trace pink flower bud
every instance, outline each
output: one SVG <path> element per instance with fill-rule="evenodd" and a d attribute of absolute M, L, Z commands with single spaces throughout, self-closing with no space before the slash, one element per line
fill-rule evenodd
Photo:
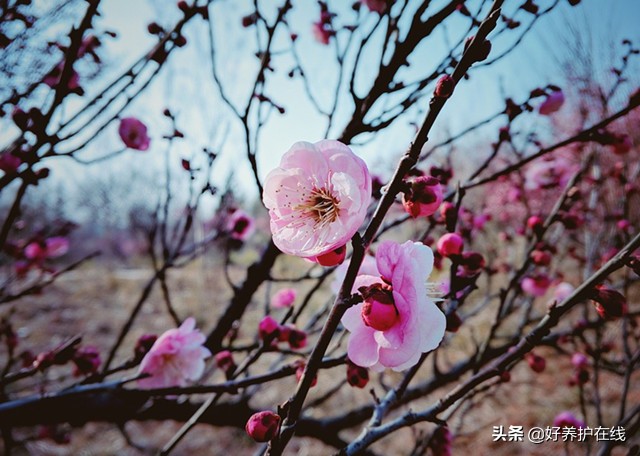
<path fill-rule="evenodd" d="M 529 366 L 534 372 L 539 373 L 543 372 L 546 367 L 546 360 L 542 357 L 533 353 L 529 353 L 526 357 L 526 360 Z"/>
<path fill-rule="evenodd" d="M 437 249 L 440 254 L 444 257 L 450 257 L 453 255 L 459 255 L 462 251 L 464 242 L 461 236 L 457 233 L 453 232 L 444 234 L 437 242 Z"/>
<path fill-rule="evenodd" d="M 617 155 L 626 155 L 633 147 L 633 143 L 629 135 L 624 134 L 622 135 L 617 135 L 613 143 L 612 142 L 613 152 Z"/>
<path fill-rule="evenodd" d="M 362 308 L 361 315 L 365 325 L 379 331 L 386 331 L 395 325 L 399 319 L 399 315 L 394 302 L 393 296 L 389 287 L 380 283 L 376 283 L 368 287 L 361 287 L 359 290 L 363 297 L 364 301 Z"/>
<path fill-rule="evenodd" d="M 521 286 L 522 290 L 526 293 L 530 295 L 535 297 L 539 297 L 543 296 L 551 285 L 551 279 L 547 276 L 543 274 L 538 274 L 526 277 L 522 279 Z"/>
<path fill-rule="evenodd" d="M 455 80 L 449 75 L 443 75 L 436 84 L 436 87 L 434 93 L 436 97 L 446 98 L 450 97 L 453 92 L 455 85 Z"/>
<path fill-rule="evenodd" d="M 541 217 L 537 216 L 532 216 L 528 218 L 527 223 L 527 227 L 533 232 L 537 235 L 539 235 L 542 231 L 544 225 L 544 221 Z"/>
<path fill-rule="evenodd" d="M 597 286 L 590 298 L 596 302 L 596 310 L 602 319 L 613 320 L 626 315 L 628 309 L 626 298 L 620 293 L 612 289 L 607 288 L 603 286 Z"/>
<path fill-rule="evenodd" d="M 150 143 L 150 139 L 147 133 L 147 129 L 146 125 L 136 118 L 128 117 L 121 120 L 118 132 L 122 141 L 127 147 L 145 152 L 149 147 Z"/>
<path fill-rule="evenodd" d="M 264 342 L 278 336 L 280 332 L 281 327 L 279 323 L 271 316 L 268 315 L 263 318 L 259 324 L 259 336 Z"/>
<path fill-rule="evenodd" d="M 565 99 L 563 92 L 561 90 L 557 90 L 550 93 L 542 104 L 538 108 L 540 114 L 545 115 L 549 115 L 556 112 L 561 108 L 564 103 Z"/>
<path fill-rule="evenodd" d="M 264 411 L 253 414 L 249 419 L 245 427 L 246 432 L 251 438 L 257 442 L 266 442 L 274 438 L 278 433 L 280 425 L 280 416 L 270 411 Z"/>
<path fill-rule="evenodd" d="M 215 355 L 215 361 L 217 366 L 227 374 L 235 369 L 236 365 L 234 361 L 232 353 L 228 350 L 224 350 L 219 352 Z"/>
<path fill-rule="evenodd" d="M 292 288 L 286 288 L 282 289 L 275 293 L 271 300 L 272 307 L 277 308 L 286 308 L 291 306 L 294 302 L 296 298 L 296 290 Z"/>
<path fill-rule="evenodd" d="M 567 411 L 563 411 L 555 417 L 553 422 L 553 426 L 563 428 L 567 427 L 572 428 L 584 428 L 585 424 L 581 421 L 576 418 L 572 413 Z"/>
<path fill-rule="evenodd" d="M 538 250 L 534 250 L 531 254 L 531 260 L 535 265 L 542 266 L 546 266 L 550 264 L 552 258 L 550 253 L 548 251 Z"/>
<path fill-rule="evenodd" d="M 443 196 L 441 185 L 436 178 L 429 176 L 422 176 L 409 181 L 410 189 L 404 193 L 403 200 L 403 205 L 405 209 L 411 216 L 415 218 L 419 216 L 429 216 L 435 213 L 442 202 Z"/>
<path fill-rule="evenodd" d="M 584 369 L 588 367 L 589 363 L 587 356 L 581 353 L 574 353 L 571 359 L 571 362 L 574 367 L 578 369 Z"/>
<path fill-rule="evenodd" d="M 360 388 L 364 388 L 368 384 L 369 380 L 369 376 L 368 371 L 366 368 L 358 366 L 354 364 L 349 360 L 347 363 L 347 380 L 349 384 L 354 387 Z"/>

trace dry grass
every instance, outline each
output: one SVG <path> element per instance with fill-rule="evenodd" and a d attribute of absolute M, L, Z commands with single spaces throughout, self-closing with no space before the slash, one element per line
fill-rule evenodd
<path fill-rule="evenodd" d="M 37 352 L 50 349 L 71 337 L 81 334 L 85 344 L 94 345 L 106 354 L 152 272 L 141 263 L 127 269 L 115 269 L 105 262 L 94 261 L 65 276 L 39 296 L 31 296 L 13 305 L 15 313 L 11 319 L 21 336 L 21 348 Z M 541 445 L 526 443 L 492 442 L 492 426 L 499 425 L 548 426 L 560 410 L 579 412 L 577 389 L 564 386 L 572 372 L 568 358 L 559 356 L 551 349 L 535 350 L 547 358 L 547 370 L 542 374 L 535 374 L 523 363 L 514 369 L 511 381 L 449 422 L 456 434 L 452 454 L 497 455 L 539 455 L 562 454 L 565 447 L 560 443 L 545 443 Z M 132 448 L 114 425 L 93 423 L 73 431 L 71 444 L 61 445 L 41 440 L 30 443 L 16 454 L 51 455 L 130 455 L 153 454 L 181 425 L 173 422 L 127 423 L 126 429 L 134 442 L 148 451 Z M 199 327 L 208 332 L 232 295 L 218 264 L 209 257 L 198 260 L 185 268 L 171 271 L 169 280 L 174 306 L 181 317 L 196 315 Z M 200 424 L 176 450 L 175 455 L 208 454 L 252 455 L 257 448 L 240 429 L 221 429 Z M 117 357 L 116 362 L 127 359 L 138 337 L 145 333 L 161 333 L 172 325 L 157 287 L 149 298 Z M 476 317 L 456 334 L 447 336 L 447 355 L 439 358 L 443 367 L 468 354 L 473 346 L 472 341 L 486 332 L 490 324 L 490 313 L 485 313 Z M 403 429 L 375 445 L 374 449 L 380 454 L 409 454 L 417 434 L 430 432 L 432 425 L 420 424 L 411 429 Z M 345 387 L 329 400 L 309 413 L 314 416 L 334 415 L 343 410 L 345 404 L 370 404 L 371 398 L 369 391 Z M 270 408 L 286 399 L 295 386 L 295 379 L 289 378 L 271 384 L 252 399 L 252 406 Z M 608 424 L 614 421 L 614 407 L 621 391 L 621 379 L 605 375 L 601 380 L 605 419 Z M 18 383 L 20 390 L 13 390 L 13 394 L 23 394 L 48 381 L 53 385 L 70 378 L 71 368 L 66 366 L 26 382 Z M 344 380 L 344 367 L 321 372 L 318 386 L 311 391 L 310 402 Z M 289 446 L 287 454 L 310 455 L 332 454 L 331 449 L 311 439 L 297 439 Z M 255 302 L 244 323 L 239 340 L 251 342 L 263 306 Z M 306 269 L 299 260 L 279 261 L 274 276 L 296 276 Z M 242 280 L 242 267 L 255 259 L 252 253 L 241 253 L 236 259 L 241 266 L 230 272 L 235 282 Z M 413 403 L 412 408 L 418 410 L 432 403 L 447 391 L 443 390 Z M 278 354 L 266 354 L 252 372 L 258 372 L 280 359 Z M 632 381 L 631 405 L 640 402 L 637 372 Z M 311 307 L 320 308 L 329 298 L 328 290 L 323 290 L 312 302 Z M 382 379 L 386 385 L 393 385 L 400 375 L 387 371 Z M 569 454 L 584 454 L 579 443 L 569 444 Z M 415 381 L 430 378 L 430 368 L 424 368 Z M 344 438 L 355 437 L 360 431 L 356 429 L 342 433 Z M 267 289 L 260 289 L 256 295 L 256 300 L 263 300 Z M 614 338 L 620 326 L 614 324 L 608 337 Z M 336 354 L 344 352 L 344 338 L 341 346 L 336 348 Z M 376 385 L 376 394 L 383 395 L 381 387 Z"/>

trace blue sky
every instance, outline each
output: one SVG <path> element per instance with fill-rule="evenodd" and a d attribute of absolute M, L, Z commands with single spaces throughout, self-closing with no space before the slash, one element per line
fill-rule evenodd
<path fill-rule="evenodd" d="M 475 70 L 468 81 L 461 83 L 436 124 L 432 140 L 457 131 L 502 109 L 503 93 L 520 101 L 536 86 L 562 82 L 562 73 L 557 61 L 567 55 L 561 42 L 569 23 L 589 33 L 595 55 L 610 52 L 608 42 L 619 43 L 622 38 L 639 39 L 640 0 L 585 0 L 577 7 L 569 7 L 567 0 L 561 0 L 557 10 L 542 19 L 513 53 L 493 66 Z M 151 87 L 128 108 L 125 114 L 138 117 L 148 124 L 153 142 L 148 153 L 126 152 L 125 157 L 106 164 L 94 165 L 89 172 L 101 173 L 106 168 L 132 167 L 156 174 L 164 148 L 160 137 L 166 132 L 167 124 L 161 113 L 167 105 L 179 116 L 179 125 L 188 136 L 170 156 L 177 163 L 181 157 L 189 158 L 194 150 L 219 143 L 223 135 L 227 137 L 215 174 L 215 180 L 222 185 L 232 169 L 247 198 L 256 197 L 242 139 L 240 125 L 221 101 L 211 79 L 206 23 L 198 18 L 185 29 L 189 45 L 179 50 Z M 291 144 L 297 140 L 316 141 L 323 138 L 326 124 L 306 100 L 300 79 L 287 79 L 286 74 L 291 67 L 291 58 L 283 56 L 274 61 L 279 72 L 270 76 L 266 93 L 288 110 L 285 115 L 272 114 L 260 138 L 258 162 L 261 178 L 274 167 Z M 172 0 L 154 1 L 104 0 L 98 27 L 118 32 L 118 38 L 105 43 L 105 73 L 90 87 L 86 87 L 88 94 L 96 91 L 143 54 L 155 42 L 145 29 L 152 19 L 166 26 L 174 23 L 180 13 Z M 240 17 L 251 12 L 251 0 L 222 0 L 213 5 L 213 14 L 218 44 L 218 68 L 229 95 L 238 105 L 246 102 L 258 63 L 253 55 L 255 44 L 253 32 L 240 26 Z M 291 28 L 299 34 L 298 48 L 315 94 L 327 107 L 335 82 L 335 65 L 331 64 L 333 49 L 313 41 L 310 28 L 319 11 L 315 0 L 297 1 L 290 17 Z M 412 128 L 408 123 L 418 118 L 415 112 L 362 146 L 353 146 L 376 172 L 386 173 L 411 140 Z M 417 76 L 431 70 L 445 49 L 446 40 L 455 40 L 462 32 L 462 18 L 458 18 L 420 46 L 407 72 Z M 116 123 L 92 143 L 86 155 L 97 155 L 120 148 Z M 76 176 L 87 173 L 71 161 L 65 160 L 54 165 L 54 178 L 72 183 Z M 349 0 L 328 2 L 343 23 L 356 20 Z M 350 106 L 349 102 L 340 105 L 335 128 L 328 133 L 331 138 L 337 136 L 344 125 Z M 375 66 L 366 63 L 359 81 L 361 92 L 366 91 Z M 506 41 L 496 40 L 492 56 L 506 45 Z M 284 48 L 286 41 L 282 32 L 275 49 Z M 516 8 L 522 1 L 506 0 L 507 8 Z M 551 4 L 554 0 L 536 0 L 542 9 Z M 446 1 L 434 0 L 432 12 Z M 496 129 L 484 133 L 491 139 Z M 527 13 L 520 11 L 518 16 L 526 19 Z"/>

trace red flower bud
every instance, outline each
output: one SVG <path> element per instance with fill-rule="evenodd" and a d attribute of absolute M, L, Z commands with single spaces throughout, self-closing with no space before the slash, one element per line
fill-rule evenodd
<path fill-rule="evenodd" d="M 532 370 L 537 373 L 540 373 L 544 371 L 546 367 L 546 360 L 542 357 L 533 353 L 529 353 L 526 357 L 526 361 Z"/>
<path fill-rule="evenodd" d="M 380 283 L 376 283 L 368 287 L 362 287 L 358 290 L 362 295 L 364 299 L 361 315 L 365 325 L 379 331 L 386 331 L 395 325 L 399 319 L 399 315 L 395 305 L 391 290 L 386 286 Z"/>
<path fill-rule="evenodd" d="M 266 442 L 274 438 L 278 433 L 280 425 L 280 416 L 270 411 L 262 411 L 251 416 L 247 422 L 245 429 L 248 435 L 257 442 Z"/>
<path fill-rule="evenodd" d="M 157 339 L 157 335 L 153 334 L 142 334 L 137 341 L 134 350 L 134 358 L 137 360 L 141 360 L 147 353 L 151 348 Z"/>
<path fill-rule="evenodd" d="M 455 233 L 446 233 L 438 240 L 437 245 L 437 249 L 440 254 L 444 257 L 450 257 L 453 255 L 459 255 L 462 251 L 464 242 L 462 238 L 459 234 L 454 232 Z"/>
<path fill-rule="evenodd" d="M 453 92 L 455 85 L 455 80 L 449 75 L 444 75 L 436 82 L 436 87 L 434 93 L 436 97 L 446 98 L 450 97 Z"/>
<path fill-rule="evenodd" d="M 271 340 L 278 337 L 281 331 L 281 327 L 279 323 L 271 316 L 268 315 L 263 318 L 259 324 L 259 337 L 264 341 Z"/>
<path fill-rule="evenodd" d="M 596 287 L 590 298 L 596 302 L 596 310 L 602 319 L 611 320 L 627 315 L 627 302 L 625 297 L 620 293 L 612 289 L 606 288 L 603 286 Z"/>
<path fill-rule="evenodd" d="M 341 246 L 330 252 L 316 257 L 310 258 L 309 259 L 323 266 L 329 267 L 332 266 L 336 266 L 342 263 L 346 256 L 346 246 Z"/>
<path fill-rule="evenodd" d="M 219 352 L 215 355 L 215 361 L 217 366 L 227 374 L 233 371 L 236 367 L 233 357 L 232 353 L 228 350 L 224 350 Z"/>
<path fill-rule="evenodd" d="M 75 365 L 74 376 L 88 375 L 95 374 L 98 370 L 101 364 L 101 358 L 97 347 L 87 346 L 77 350 L 73 359 Z"/>
<path fill-rule="evenodd" d="M 368 384 L 369 380 L 369 376 L 368 371 L 366 368 L 358 366 L 354 364 L 349 360 L 347 363 L 347 380 L 349 384 L 354 387 L 360 388 L 364 388 Z"/>
<path fill-rule="evenodd" d="M 421 176 L 408 182 L 409 186 L 409 190 L 403 194 L 403 205 L 405 209 L 411 216 L 415 218 L 419 216 L 429 216 L 435 213 L 442 202 L 443 196 L 441 185 L 436 178 L 429 176 Z"/>

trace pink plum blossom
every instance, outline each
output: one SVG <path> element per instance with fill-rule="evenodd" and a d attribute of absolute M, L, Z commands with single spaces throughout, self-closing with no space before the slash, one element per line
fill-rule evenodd
<path fill-rule="evenodd" d="M 567 411 L 563 411 L 555 417 L 553 422 L 553 426 L 562 428 L 567 427 L 584 428 L 586 424 L 574 416 L 571 412 Z"/>
<path fill-rule="evenodd" d="M 532 190 L 554 188 L 558 186 L 563 187 L 567 184 L 576 167 L 566 159 L 562 157 L 552 159 L 548 160 L 536 161 L 527 167 L 525 174 L 525 189 Z"/>
<path fill-rule="evenodd" d="M 69 249 L 69 243 L 67 237 L 56 236 L 47 239 L 43 242 L 32 242 L 27 245 L 24 250 L 24 254 L 27 259 L 40 263 L 49 258 L 56 258 L 65 255 Z"/>
<path fill-rule="evenodd" d="M 191 381 L 196 381 L 203 375 L 205 366 L 204 360 L 212 354 L 204 345 L 206 338 L 199 330 L 195 329 L 195 320 L 191 317 L 184 321 L 180 327 L 168 330 L 159 337 L 141 361 L 139 373 L 150 374 L 149 377 L 139 379 L 138 384 L 143 388 L 157 388 L 177 386 L 185 386 Z"/>
<path fill-rule="evenodd" d="M 544 275 L 535 275 L 531 276 L 528 276 L 523 279 L 521 283 L 521 287 L 524 292 L 530 295 L 535 297 L 539 297 L 544 295 L 551 284 L 551 280 L 548 276 Z"/>
<path fill-rule="evenodd" d="M 297 142 L 283 156 L 279 167 L 271 171 L 266 178 L 263 195 L 264 204 L 269 210 L 271 229 L 275 245 L 285 253 L 302 257 L 319 257 L 345 245 L 363 223 L 371 197 L 371 180 L 366 164 L 345 145 L 335 140 L 324 140 L 317 143 Z"/>
<path fill-rule="evenodd" d="M 575 289 L 574 286 L 567 282 L 561 282 L 555 287 L 553 295 L 554 299 L 558 302 L 562 302 L 563 301 L 572 294 Z"/>
<path fill-rule="evenodd" d="M 245 241 L 252 235 L 255 230 L 255 220 L 241 209 L 237 209 L 228 217 L 226 227 L 230 237 L 235 240 L 241 241 Z"/>
<path fill-rule="evenodd" d="M 375 317 L 379 321 L 371 321 L 372 311 L 377 313 L 377 309 L 365 309 L 365 303 L 361 303 L 348 309 L 342 319 L 342 323 L 351 334 L 348 343 L 348 355 L 350 360 L 358 366 L 371 368 L 380 372 L 386 367 L 399 371 L 404 370 L 416 364 L 422 354 L 436 348 L 443 338 L 446 325 L 445 316 L 427 296 L 426 280 L 432 271 L 433 263 L 433 251 L 423 244 L 408 241 L 403 244 L 385 240 L 378 248 L 376 258 L 380 275 L 359 275 L 356 280 L 356 287 L 364 292 L 368 301 L 382 310 Z M 380 308 L 387 305 L 390 309 Z"/>
<path fill-rule="evenodd" d="M 565 100 L 565 96 L 561 90 L 557 90 L 552 92 L 551 92 L 538 108 L 540 114 L 545 115 L 549 115 L 558 111 L 562 106 Z"/>
<path fill-rule="evenodd" d="M 125 145 L 130 148 L 142 151 L 146 151 L 149 147 L 150 143 L 150 139 L 147 133 L 147 129 L 146 125 L 136 118 L 132 117 L 128 117 L 121 120 L 118 132 Z"/>
<path fill-rule="evenodd" d="M 275 308 L 283 308 L 290 307 L 294 302 L 296 298 L 296 290 L 292 288 L 286 288 L 282 289 L 275 293 L 271 300 L 271 305 Z"/>

